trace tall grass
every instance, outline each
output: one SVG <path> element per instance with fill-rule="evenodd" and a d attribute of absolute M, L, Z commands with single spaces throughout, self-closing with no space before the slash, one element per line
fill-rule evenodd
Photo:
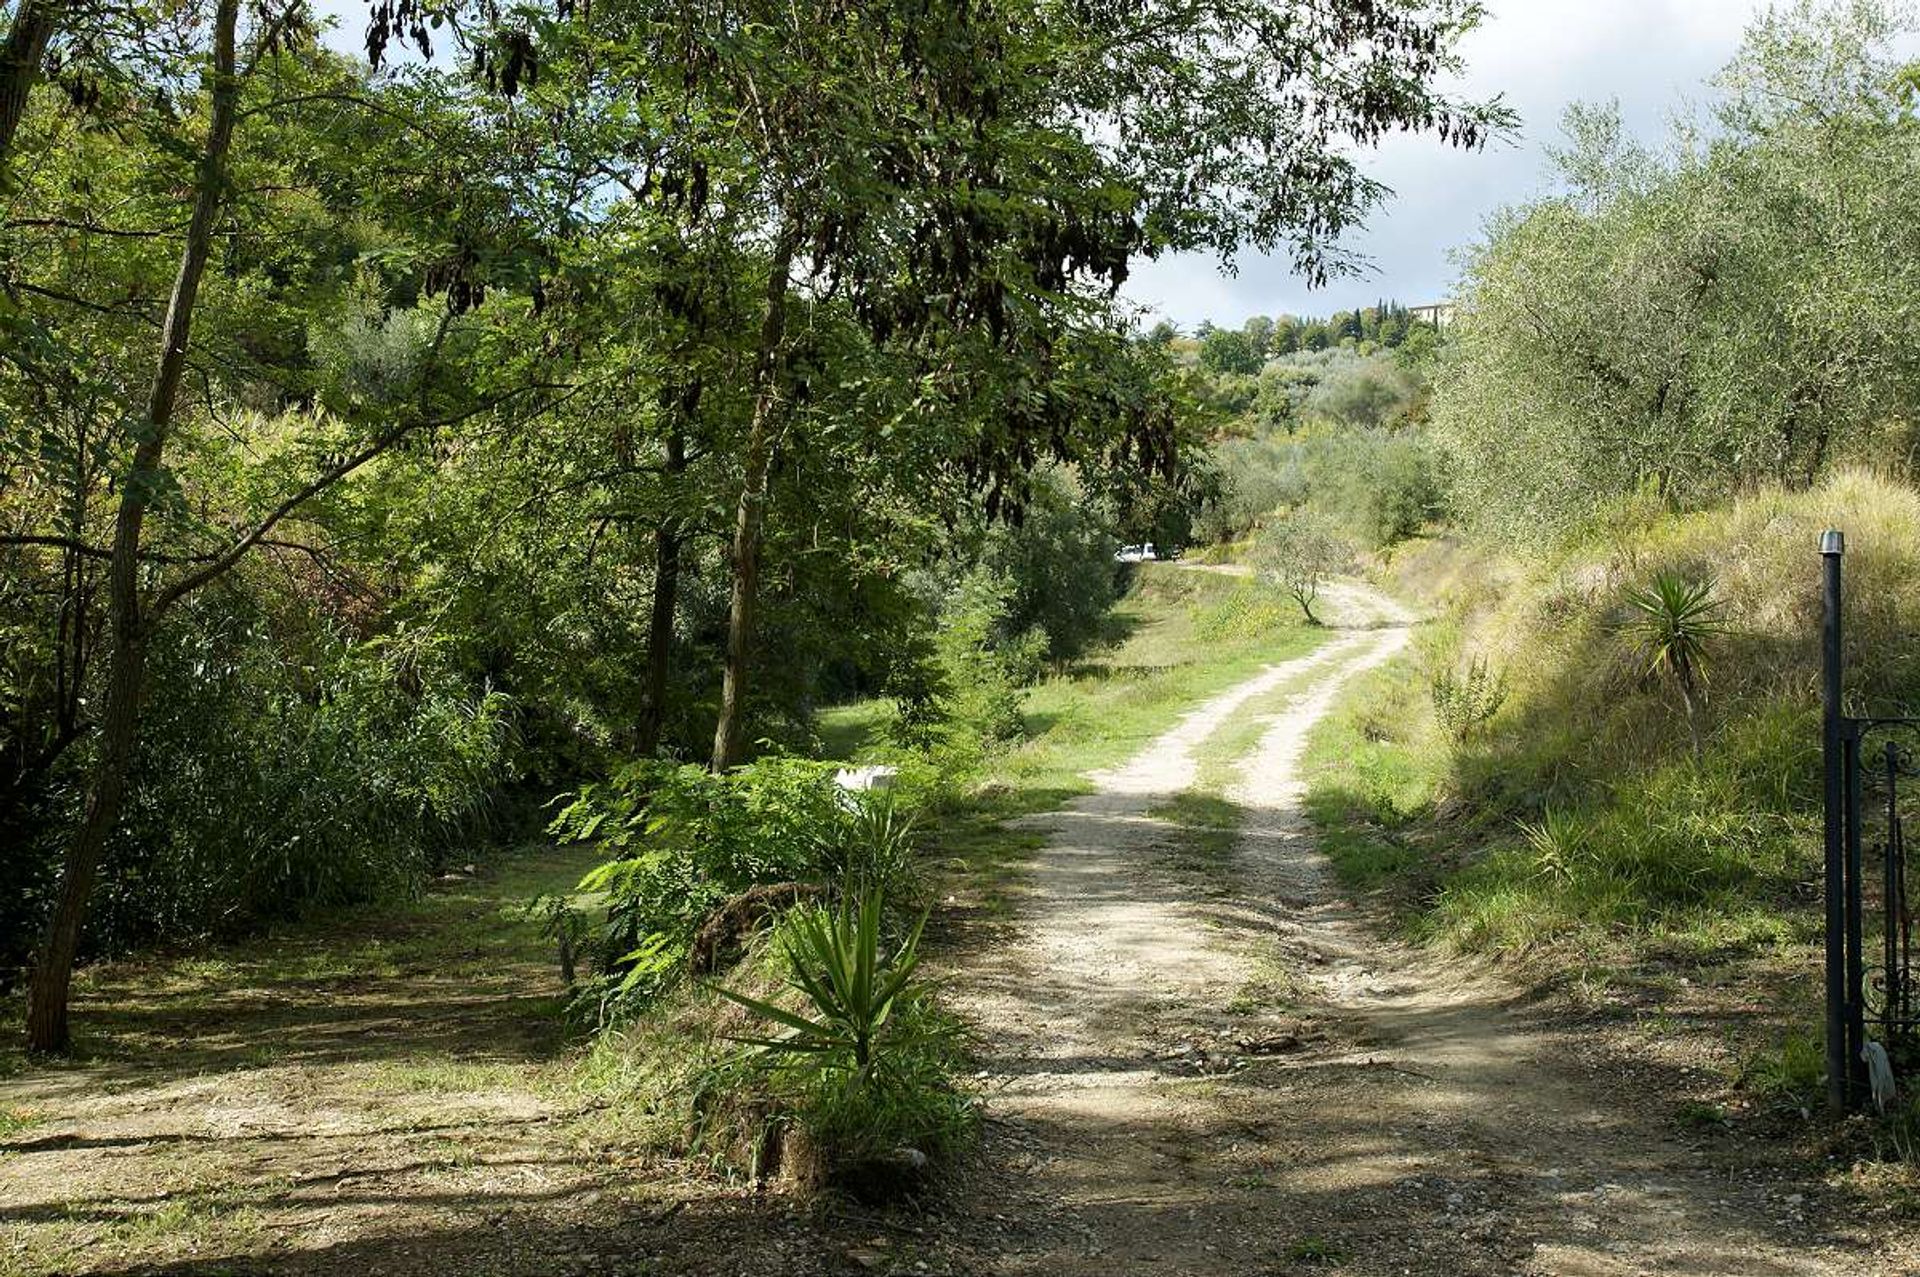
<path fill-rule="evenodd" d="M 1812 936 L 1818 922 L 1808 907 L 1817 864 L 1820 786 L 1818 709 L 1819 531 L 1833 525 L 1848 531 L 1850 703 L 1902 714 L 1920 700 L 1920 607 L 1920 493 L 1867 473 L 1845 473 L 1808 492 L 1760 491 L 1720 509 L 1673 517 L 1637 506 L 1613 512 L 1578 541 L 1534 562 L 1494 564 L 1495 586 L 1447 590 L 1439 600 L 1445 619 L 1426 628 L 1416 655 L 1364 682 L 1316 734 L 1308 756 L 1316 777 L 1309 801 L 1337 863 L 1351 881 L 1396 890 L 1418 928 L 1463 949 L 1506 952 L 1570 950 L 1729 952 Z M 1422 677 L 1447 676 L 1469 651 L 1507 671 L 1507 699 L 1469 738 L 1453 740 L 1418 692 Z M 1708 621 L 1683 627 L 1688 696 L 1676 697 L 1672 634 L 1652 654 L 1647 627 L 1676 610 Z M 1414 548 L 1395 567 L 1401 583 L 1444 574 L 1459 551 Z"/>

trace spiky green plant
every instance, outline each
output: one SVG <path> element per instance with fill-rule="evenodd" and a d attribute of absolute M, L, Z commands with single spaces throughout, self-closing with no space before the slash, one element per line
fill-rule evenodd
<path fill-rule="evenodd" d="M 1634 641 L 1648 678 L 1668 678 L 1680 698 L 1696 759 L 1702 754 L 1702 743 L 1698 719 L 1699 703 L 1707 674 L 1709 641 L 1728 630 L 1721 600 L 1715 596 L 1715 582 L 1711 577 L 1691 582 L 1674 571 L 1658 571 L 1649 585 L 1630 588 L 1623 597 L 1630 610 L 1623 629 Z"/>
<path fill-rule="evenodd" d="M 1582 822 L 1568 814 L 1548 807 L 1539 822 L 1518 821 L 1518 827 L 1528 846 L 1539 874 L 1562 885 L 1571 884 L 1588 862 L 1588 830 Z"/>
<path fill-rule="evenodd" d="M 791 972 L 788 985 L 805 995 L 815 1015 L 812 1019 L 769 1002 L 715 985 L 718 993 L 780 1026 L 784 1031 L 773 1037 L 740 1039 L 771 1052 L 820 1057 L 824 1065 L 842 1064 L 864 1075 L 874 1064 L 876 1042 L 891 1017 L 921 996 L 925 987 L 914 982 L 924 915 L 891 954 L 881 950 L 882 892 L 870 890 L 845 900 L 833 911 L 811 911 L 794 919 L 784 945 Z"/>
<path fill-rule="evenodd" d="M 847 890 L 859 893 L 886 892 L 891 894 L 905 891 L 911 894 L 918 813 L 910 807 L 901 807 L 890 790 L 877 790 L 863 796 L 852 815 L 846 837 L 844 874 Z"/>

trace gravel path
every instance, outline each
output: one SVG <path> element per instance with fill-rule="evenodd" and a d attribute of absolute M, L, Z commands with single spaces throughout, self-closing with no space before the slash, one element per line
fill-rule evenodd
<path fill-rule="evenodd" d="M 950 1262 L 956 1271 L 1007 1274 L 1267 1274 L 1336 1265 L 1357 1273 L 1686 1274 L 1766 1275 L 1911 1272 L 1905 1265 L 1811 1233 L 1806 1204 L 1819 1187 L 1754 1177 L 1716 1163 L 1681 1136 L 1670 1112 L 1644 1113 L 1632 1076 L 1607 1043 L 1519 1012 L 1499 981 L 1383 940 L 1381 925 L 1344 900 L 1300 810 L 1305 735 L 1352 678 L 1387 661 L 1407 643 L 1406 612 L 1368 587 L 1346 583 L 1322 596 L 1344 623 L 1315 654 L 1276 667 L 1201 706 L 1124 767 L 1094 776 L 1098 790 L 1042 821 L 1051 839 L 1035 859 L 1019 942 L 978 958 L 960 979 L 966 1012 L 980 1025 L 993 1092 L 987 1159 Z M 1153 816 L 1196 781 L 1196 750 L 1258 699 L 1296 688 L 1226 792 L 1242 823 L 1229 853 L 1210 861 L 1180 852 L 1207 834 Z"/>

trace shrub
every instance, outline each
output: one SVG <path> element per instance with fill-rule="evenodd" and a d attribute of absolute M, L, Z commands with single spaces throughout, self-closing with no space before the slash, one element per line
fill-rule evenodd
<path fill-rule="evenodd" d="M 409 896 L 435 864 L 493 817 L 496 792 L 509 777 L 513 705 L 504 695 L 468 687 L 441 642 L 416 633 L 357 643 L 326 633 L 313 638 L 301 667 L 289 669 L 286 652 L 248 635 L 191 633 L 184 625 L 172 631 L 152 662 L 153 695 L 143 728 L 140 757 L 119 836 L 110 845 L 90 926 L 96 943 L 115 951 L 165 935 L 190 935 L 324 906 Z"/>
<path fill-rule="evenodd" d="M 580 889 L 607 893 L 605 922 L 591 948 L 600 977 L 582 991 L 585 1003 L 602 1021 L 627 1005 L 644 1004 L 669 985 L 685 965 L 700 925 L 728 901 L 756 887 L 795 884 L 788 901 L 810 893 L 857 867 L 862 874 L 904 875 L 908 844 L 895 812 L 879 823 L 863 813 L 863 803 L 884 800 L 854 798 L 834 781 L 834 765 L 776 755 L 717 776 L 699 767 L 649 759 L 630 764 L 608 780 L 583 787 L 552 821 L 550 833 L 573 841 L 597 840 L 615 856 L 583 878 Z M 769 909 L 776 897 L 763 893 Z"/>
<path fill-rule="evenodd" d="M 896 1010 L 910 1005 L 924 990 L 911 982 L 919 961 L 918 947 L 924 916 L 890 955 L 881 951 L 882 894 L 874 889 L 844 900 L 837 911 L 803 910 L 792 920 L 785 948 L 793 988 L 806 995 L 818 1018 L 808 1019 L 773 1004 L 721 987 L 719 993 L 781 1026 L 783 1032 L 772 1038 L 748 1041 L 771 1052 L 815 1055 L 824 1068 L 849 1070 L 863 1074 L 873 1069 L 876 1038 Z"/>
<path fill-rule="evenodd" d="M 953 1151 L 972 1129 L 974 1108 L 951 1084 L 958 1059 L 955 1024 L 928 1008 L 928 986 L 916 978 L 923 916 L 890 951 L 883 941 L 883 891 L 871 889 L 847 896 L 837 909 L 801 908 L 785 924 L 782 946 L 789 990 L 804 1001 L 801 1012 L 721 986 L 717 991 L 776 1028 L 772 1036 L 740 1039 L 758 1051 L 776 1107 L 769 1126 L 800 1138 L 785 1140 L 784 1164 L 798 1179 L 832 1183 L 868 1197 L 910 1185 L 918 1170 Z"/>
<path fill-rule="evenodd" d="M 1695 756 L 1701 754 L 1702 744 L 1697 718 L 1699 696 L 1708 670 L 1708 639 L 1727 633 L 1721 602 L 1715 596 L 1712 578 L 1692 583 L 1672 571 L 1660 571 L 1649 585 L 1629 590 L 1624 598 L 1630 612 L 1623 629 L 1634 641 L 1648 677 L 1669 677 L 1682 703 Z"/>
<path fill-rule="evenodd" d="M 897 653 L 888 681 L 898 712 L 888 731 L 896 744 L 923 752 L 955 751 L 964 756 L 1023 735 L 1025 688 L 1043 674 L 1052 640 L 1038 624 L 1016 632 L 1009 630 L 1018 588 L 1010 574 L 982 567 L 968 572 L 949 586 L 930 619 L 928 631 L 915 637 Z M 1100 572 L 1110 580 L 1112 564 L 1103 553 Z"/>
<path fill-rule="evenodd" d="M 1449 738 L 1456 744 L 1464 743 L 1488 724 L 1506 701 L 1507 687 L 1504 673 L 1494 670 L 1483 656 L 1476 655 L 1469 662 L 1464 673 L 1457 674 L 1452 668 L 1442 668 L 1432 676 L 1430 687 L 1436 717 Z"/>
<path fill-rule="evenodd" d="M 1589 842 L 1590 832 L 1583 822 L 1572 816 L 1549 809 L 1538 823 L 1519 821 L 1519 828 L 1532 852 L 1538 874 L 1564 885 L 1573 882 L 1591 862 Z"/>

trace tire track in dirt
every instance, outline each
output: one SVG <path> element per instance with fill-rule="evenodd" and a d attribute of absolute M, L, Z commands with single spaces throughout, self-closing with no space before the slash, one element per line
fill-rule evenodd
<path fill-rule="evenodd" d="M 1408 643 L 1407 613 L 1371 588 L 1345 584 L 1327 597 L 1357 628 L 1204 704 L 1123 767 L 1093 776 L 1097 791 L 1034 823 L 1051 834 L 1034 863 L 1018 941 L 974 960 L 957 992 L 980 1032 L 991 1094 L 986 1166 L 969 1190 L 952 1270 L 1001 1274 L 1264 1274 L 1311 1270 L 1330 1261 L 1358 1273 L 1803 1275 L 1891 1271 L 1860 1252 L 1796 1237 L 1787 1186 L 1736 1183 L 1673 1134 L 1668 1115 L 1641 1113 L 1570 1030 L 1552 1031 L 1514 1009 L 1510 989 L 1380 938 L 1380 926 L 1341 895 L 1300 808 L 1304 738 L 1352 678 L 1389 660 Z M 1245 817 L 1223 885 L 1169 869 L 1168 848 L 1196 835 L 1149 814 L 1194 783 L 1196 749 L 1255 699 L 1295 684 L 1303 690 L 1271 720 L 1228 796 Z"/>

